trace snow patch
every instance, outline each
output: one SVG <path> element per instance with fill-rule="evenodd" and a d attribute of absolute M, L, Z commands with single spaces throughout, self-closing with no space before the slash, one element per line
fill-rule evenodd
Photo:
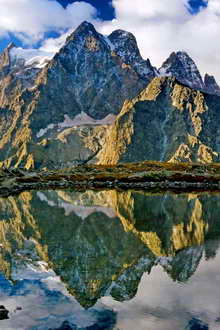
<path fill-rule="evenodd" d="M 14 281 L 15 280 L 21 280 L 26 279 L 30 280 L 48 279 L 58 281 L 60 280 L 53 270 L 49 268 L 47 263 L 43 261 L 38 261 L 33 264 L 34 263 L 28 263 L 12 269 L 12 273 L 11 275 Z"/>
<path fill-rule="evenodd" d="M 55 124 L 49 124 L 46 128 L 42 129 L 39 129 L 41 130 L 37 133 L 36 137 L 37 135 L 37 138 L 39 138 L 46 134 L 49 129 L 53 129 L 55 126 Z"/>
<path fill-rule="evenodd" d="M 42 68 L 52 59 L 55 54 L 56 53 L 50 52 L 48 52 L 37 49 L 24 49 L 20 47 L 13 47 L 10 51 L 11 61 L 15 60 L 20 59 L 24 61 L 24 66 L 41 69 Z"/>
<path fill-rule="evenodd" d="M 115 46 L 113 44 L 107 36 L 104 36 L 104 39 L 109 46 L 112 52 L 113 51 L 115 50 Z"/>
<path fill-rule="evenodd" d="M 41 192 L 37 192 L 37 195 L 41 201 L 46 201 L 49 206 L 54 207 L 63 208 L 65 212 L 65 216 L 69 216 L 72 213 L 74 213 L 83 220 L 84 220 L 90 215 L 97 212 L 104 213 L 107 217 L 112 218 L 116 217 L 116 214 L 112 208 L 103 206 L 96 206 L 98 205 L 91 206 L 77 205 L 65 202 L 64 203 L 61 199 L 56 202 L 49 200 L 45 194 Z"/>
<path fill-rule="evenodd" d="M 167 67 L 161 67 L 158 71 L 158 72 L 157 76 L 161 77 L 165 77 L 173 75 L 170 73 L 172 72 L 167 71 L 170 69 Z"/>
<path fill-rule="evenodd" d="M 94 213 L 100 212 L 105 214 L 107 217 L 112 218 L 116 217 L 116 215 L 112 208 L 97 206 L 91 206 L 91 207 L 76 205 L 78 206 L 73 205 L 69 203 L 61 202 L 58 206 L 64 208 L 65 212 L 65 216 L 69 216 L 72 212 L 74 213 L 82 219 L 84 220 L 89 216 Z"/>
<path fill-rule="evenodd" d="M 111 125 L 115 119 L 116 116 L 112 114 L 107 115 L 106 117 L 100 120 L 96 120 L 91 117 L 84 112 L 81 112 L 81 113 L 77 115 L 72 120 L 66 113 L 64 116 L 64 121 L 56 124 L 49 124 L 46 128 L 40 129 L 36 136 L 39 138 L 46 134 L 48 130 L 52 129 L 57 128 L 57 130 L 64 128 L 77 127 L 77 126 L 90 125 L 98 126 L 99 125 Z"/>
<path fill-rule="evenodd" d="M 70 119 L 68 115 L 64 115 L 65 120 L 64 121 L 64 122 L 58 124 L 58 127 L 61 128 L 65 128 L 74 126 L 89 125 L 107 125 L 112 124 L 115 118 L 115 116 L 110 114 L 104 118 L 100 120 L 96 120 L 91 117 L 84 112 L 79 113 L 81 114 L 76 115 L 74 119 Z"/>
<path fill-rule="evenodd" d="M 40 192 L 37 192 L 37 195 L 41 201 L 43 201 L 47 202 L 48 205 L 54 207 L 52 206 L 56 206 L 56 205 L 53 201 L 49 201 L 44 193 Z"/>

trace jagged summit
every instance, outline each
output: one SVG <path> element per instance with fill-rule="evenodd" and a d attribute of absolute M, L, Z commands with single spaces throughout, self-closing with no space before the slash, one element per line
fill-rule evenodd
<path fill-rule="evenodd" d="M 140 53 L 135 36 L 132 33 L 122 30 L 119 29 L 114 31 L 108 36 L 108 38 L 114 46 L 115 49 L 118 54 L 128 60 L 130 60 L 132 55 L 133 59 L 135 57 L 141 57 Z"/>
<path fill-rule="evenodd" d="M 214 76 L 210 75 L 206 73 L 204 79 L 205 91 L 208 93 L 213 94 L 220 95 L 220 88 L 215 79 Z"/>
<path fill-rule="evenodd" d="M 163 76 L 175 76 L 179 82 L 181 82 L 192 88 L 196 89 L 203 90 L 204 86 L 204 84 L 202 78 L 198 69 L 195 63 L 192 59 L 186 52 L 182 51 L 177 51 L 179 52 L 172 52 L 168 59 L 164 62 L 159 70 L 160 75 Z"/>
<path fill-rule="evenodd" d="M 61 50 L 68 46 L 72 47 L 74 45 L 72 44 L 77 44 L 79 46 L 85 43 L 85 41 L 88 45 L 90 42 L 91 48 L 92 46 L 94 50 L 98 50 L 100 49 L 98 46 L 102 45 L 102 47 L 110 49 L 109 44 L 105 37 L 97 31 L 92 23 L 85 21 L 84 21 L 68 36 L 64 45 Z"/>
<path fill-rule="evenodd" d="M 85 21 L 84 21 L 68 36 L 66 41 L 68 42 L 68 41 L 78 37 L 83 38 L 81 37 L 85 37 L 85 35 L 90 34 L 97 36 L 99 35 L 92 23 Z"/>
<path fill-rule="evenodd" d="M 0 55 L 0 79 L 1 79 L 6 76 L 10 73 L 10 66 L 11 62 L 10 51 L 15 48 L 16 48 L 15 44 L 12 42 L 8 44 L 8 45 L 3 51 Z"/>
<path fill-rule="evenodd" d="M 132 64 L 136 61 L 143 61 L 142 57 L 141 57 L 140 53 L 135 36 L 131 33 L 123 30 L 114 30 L 108 37 L 108 38 L 113 46 L 115 52 L 122 58 L 124 62 L 128 64 Z"/>
<path fill-rule="evenodd" d="M 140 76 L 143 79 L 151 79 L 155 77 L 156 73 L 155 74 L 156 71 L 151 64 L 149 58 L 148 60 L 144 60 L 141 55 L 139 50 L 135 36 L 132 33 L 119 29 L 114 31 L 108 36 L 108 38 L 113 46 L 115 51 L 117 55 L 119 55 L 126 64 L 132 65 L 136 71 Z"/>

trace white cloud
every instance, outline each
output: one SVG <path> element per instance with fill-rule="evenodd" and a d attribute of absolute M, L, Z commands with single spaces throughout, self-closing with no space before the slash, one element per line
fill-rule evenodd
<path fill-rule="evenodd" d="M 55 31 L 61 32 L 69 28 L 73 28 L 80 24 L 84 20 L 91 20 L 96 14 L 96 9 L 88 3 L 82 2 L 76 2 L 69 5 L 65 10 L 57 1 L 45 0 L 0 0 L 0 31 L 5 33 L 10 32 L 14 33 L 18 37 L 27 43 L 34 43 L 43 37 L 44 33 L 52 30 Z"/>
<path fill-rule="evenodd" d="M 207 72 L 215 75 L 220 83 L 220 0 L 209 0 L 207 3 L 207 8 L 202 8 L 200 12 L 195 15 L 189 14 L 189 9 L 188 0 L 113 0 L 113 4 L 116 14 L 116 18 L 112 21 L 101 22 L 96 19 L 96 9 L 88 3 L 82 2 L 76 2 L 70 5 L 65 9 L 55 1 L 47 0 L 0 0 L 0 37 L 7 32 L 12 32 L 25 42 L 31 44 L 42 38 L 45 32 L 52 30 L 61 33 L 61 37 L 57 38 L 45 40 L 41 49 L 45 51 L 54 52 L 58 50 L 64 43 L 67 35 L 73 31 L 82 21 L 87 20 L 93 23 L 101 33 L 108 34 L 114 30 L 120 28 L 131 32 L 136 36 L 140 50 L 144 58 L 150 58 L 153 65 L 159 67 L 162 63 L 173 51 L 184 50 L 194 59 L 203 74 Z"/>
<path fill-rule="evenodd" d="M 150 58 L 151 62 L 158 67 L 169 55 L 172 51 L 183 50 L 187 51 L 195 61 L 199 67 L 202 73 L 208 72 L 215 75 L 220 83 L 220 0 L 209 0 L 207 8 L 203 8 L 200 12 L 195 15 L 191 15 L 187 9 L 188 5 L 188 0 L 137 0 L 133 1 L 127 0 L 113 0 L 113 4 L 116 12 L 116 18 L 111 22 L 106 22 L 98 28 L 103 33 L 108 34 L 114 30 L 119 28 L 127 30 L 133 33 L 136 37 L 142 54 L 144 58 Z"/>
<path fill-rule="evenodd" d="M 57 52 L 58 52 L 60 48 L 64 45 L 67 37 L 69 35 L 73 32 L 74 29 L 69 29 L 68 31 L 63 34 L 61 34 L 61 36 L 57 38 L 49 38 L 44 41 L 40 49 L 43 51 L 56 53 Z"/>

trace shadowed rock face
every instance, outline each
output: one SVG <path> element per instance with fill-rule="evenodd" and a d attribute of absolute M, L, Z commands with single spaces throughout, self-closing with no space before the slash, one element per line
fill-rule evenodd
<path fill-rule="evenodd" d="M 157 69 L 153 68 L 149 60 L 145 60 L 141 57 L 135 37 L 130 33 L 123 30 L 117 30 L 112 32 L 108 37 L 112 45 L 115 52 L 122 58 L 123 62 L 131 66 L 139 75 L 143 80 L 150 80 L 154 78 L 157 73 Z"/>
<path fill-rule="evenodd" d="M 187 53 L 179 51 L 180 52 L 173 52 L 169 57 L 162 65 L 162 66 L 159 70 L 159 71 L 162 76 L 171 76 L 176 77 L 177 80 L 182 83 L 194 89 L 204 90 L 204 84 L 202 78 L 198 69 L 195 63 L 194 62 Z"/>
<path fill-rule="evenodd" d="M 207 74 L 206 73 L 204 80 L 205 90 L 206 92 L 211 94 L 220 95 L 220 88 L 217 83 L 214 77 L 215 76 L 211 76 Z"/>
<path fill-rule="evenodd" d="M 139 282 L 144 272 L 150 273 L 153 267 L 160 264 L 174 281 L 185 282 L 194 274 L 203 254 L 208 259 L 213 258 L 219 246 L 219 227 L 218 206 L 220 202 L 219 196 L 211 195 L 150 195 L 142 193 L 109 191 L 79 193 L 59 191 L 55 192 L 45 192 L 23 193 L 17 198 L 0 199 L 1 212 L 0 231 L 1 248 L 0 253 L 0 269 L 9 279 L 27 279 L 31 276 L 30 269 L 34 269 L 39 278 L 43 278 L 44 272 L 55 272 L 65 284 L 69 292 L 85 307 L 93 306 L 99 298 L 107 294 L 119 301 L 131 299 L 136 294 Z M 212 238 L 216 239 L 216 244 L 211 246 L 207 240 Z M 43 270 L 40 265 L 46 265 Z"/>

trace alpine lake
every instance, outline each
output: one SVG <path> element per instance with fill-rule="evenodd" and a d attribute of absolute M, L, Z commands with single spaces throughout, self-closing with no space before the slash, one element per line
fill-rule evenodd
<path fill-rule="evenodd" d="M 179 194 L 168 192 L 154 194 L 142 191 L 119 191 L 110 189 L 97 191 L 52 190 L 28 191 L 0 199 L 0 329 L 15 330 L 86 330 L 114 329 L 119 330 L 176 330 L 182 329 L 195 330 L 220 330 L 220 193 L 183 193 Z"/>

